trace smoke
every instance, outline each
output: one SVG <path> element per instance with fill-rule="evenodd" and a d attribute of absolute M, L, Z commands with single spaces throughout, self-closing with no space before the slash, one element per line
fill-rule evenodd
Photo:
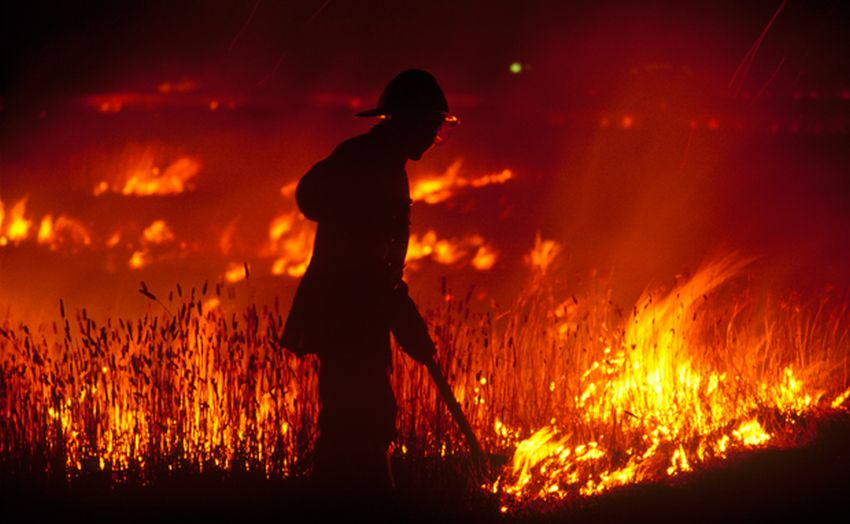
<path fill-rule="evenodd" d="M 486 272 L 425 258 L 411 277 L 414 294 L 433 295 L 443 274 L 459 288 L 475 283 L 484 297 L 511 297 L 532 275 L 525 262 L 538 237 L 561 247 L 551 269 L 571 279 L 597 269 L 612 273 L 617 302 L 628 304 L 651 282 L 665 282 L 715 256 L 734 251 L 759 258 L 750 271 L 775 285 L 808 288 L 850 284 L 844 264 L 850 254 L 847 169 L 848 80 L 844 37 L 837 16 L 789 3 L 762 39 L 758 37 L 777 9 L 776 2 L 720 3 L 698 7 L 658 2 L 625 5 L 542 3 L 512 9 L 479 2 L 408 7 L 394 3 L 219 3 L 213 8 L 155 2 L 123 11 L 119 7 L 87 8 L 76 19 L 59 9 L 41 20 L 23 6 L 13 19 L 30 28 L 4 80 L 0 197 L 8 204 L 26 196 L 33 216 L 69 216 L 91 231 L 93 245 L 106 245 L 120 229 L 120 239 L 104 253 L 84 249 L 45 251 L 32 246 L 0 246 L 0 281 L 5 297 L 49 304 L 61 296 L 85 297 L 85 302 L 134 303 L 139 278 L 162 290 L 178 282 L 198 285 L 248 261 L 253 277 L 239 284 L 245 302 L 290 294 L 295 279 L 271 275 L 273 259 L 266 257 L 270 223 L 295 206 L 281 191 L 347 137 L 366 131 L 370 124 L 350 115 L 375 103 L 384 84 L 402 68 L 423 67 L 436 73 L 462 123 L 450 140 L 408 167 L 412 179 L 445 171 L 461 159 L 464 180 L 511 169 L 512 178 L 503 184 L 464 190 L 437 204 L 416 203 L 412 222 L 419 239 L 432 230 L 437 242 L 472 238 L 499 256 Z M 189 191 L 147 198 L 95 193 L 100 182 L 122 187 L 127 151 L 151 152 L 144 169 L 164 172 L 183 157 L 198 163 Z M 150 264 L 141 272 L 128 266 L 131 255 L 144 249 L 143 232 L 161 219 L 175 238 L 148 252 Z M 749 56 L 747 75 L 728 88 L 738 65 Z M 758 54 L 746 53 L 759 38 Z M 86 31 L 79 18 L 98 30 Z"/>

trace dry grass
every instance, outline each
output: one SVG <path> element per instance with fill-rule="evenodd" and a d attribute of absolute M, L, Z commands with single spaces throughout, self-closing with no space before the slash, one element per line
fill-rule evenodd
<path fill-rule="evenodd" d="M 511 456 L 519 444 L 521 451 L 495 487 L 507 502 L 595 494 L 617 485 L 665 478 L 719 460 L 735 450 L 767 445 L 794 445 L 806 440 L 804 418 L 826 410 L 849 385 L 847 359 L 850 340 L 846 297 L 824 297 L 816 303 L 759 296 L 732 279 L 740 264 L 727 258 L 668 291 L 647 292 L 629 312 L 612 305 L 606 282 L 595 279 L 569 290 L 540 276 L 509 306 L 474 313 L 470 296 L 449 299 L 427 312 L 439 350 L 441 364 L 486 450 Z M 63 306 L 56 323 L 35 329 L 7 317 L 0 331 L 0 458 L 6 471 L 72 478 L 103 470 L 115 481 L 139 479 L 146 483 L 170 471 L 252 471 L 276 478 L 305 474 L 316 433 L 318 361 L 298 359 L 276 345 L 285 315 L 278 304 L 231 314 L 211 304 L 221 290 L 209 294 L 206 287 L 184 294 L 180 286 L 163 301 L 145 287 L 140 292 L 156 302 L 143 318 L 94 320 L 83 310 L 68 318 Z M 425 463 L 464 455 L 466 447 L 424 369 L 395 350 L 393 379 L 399 404 L 397 457 Z M 748 421 L 756 421 L 759 431 L 741 432 Z"/>

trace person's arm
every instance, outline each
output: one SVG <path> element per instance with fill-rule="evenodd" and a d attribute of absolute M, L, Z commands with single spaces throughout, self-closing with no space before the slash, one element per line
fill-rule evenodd
<path fill-rule="evenodd" d="M 392 298 L 389 308 L 389 318 L 392 332 L 396 340 L 405 352 L 416 361 L 426 365 L 434 361 L 436 353 L 435 345 L 431 337 L 426 323 L 409 294 L 407 285 L 402 279 L 392 293 Z"/>

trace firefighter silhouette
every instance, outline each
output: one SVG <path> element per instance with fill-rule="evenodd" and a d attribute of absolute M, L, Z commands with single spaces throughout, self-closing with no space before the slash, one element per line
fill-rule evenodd
<path fill-rule="evenodd" d="M 320 359 L 319 390 L 321 405 L 313 478 L 350 494 L 388 490 L 391 484 L 386 450 L 394 437 L 396 405 L 389 378 L 391 362 L 390 331 L 406 353 L 422 364 L 432 361 L 435 350 L 424 321 L 408 293 L 402 274 L 408 245 L 411 200 L 405 167 L 407 160 L 419 160 L 425 152 L 444 138 L 445 132 L 459 122 L 450 112 L 443 92 L 433 75 L 421 70 L 406 70 L 397 75 L 385 88 L 376 107 L 355 116 L 380 118 L 368 133 L 341 142 L 330 155 L 313 166 L 300 180 L 295 195 L 300 210 L 307 218 L 318 223 L 312 259 L 296 291 L 282 337 L 282 345 L 300 356 L 311 353 Z"/>

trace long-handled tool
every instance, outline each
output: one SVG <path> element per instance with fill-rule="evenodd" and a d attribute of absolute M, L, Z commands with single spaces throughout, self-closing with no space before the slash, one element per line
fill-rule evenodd
<path fill-rule="evenodd" d="M 473 458 L 480 472 L 486 477 L 492 473 L 494 464 L 503 464 L 504 460 L 487 455 L 483 450 L 452 390 L 435 359 L 436 349 L 426 324 L 408 293 L 406 284 L 401 282 L 394 295 L 395 300 L 389 315 L 392 331 L 396 339 L 408 353 L 426 366 L 452 416 L 469 444 Z"/>
<path fill-rule="evenodd" d="M 446 404 L 449 411 L 469 444 L 473 458 L 479 466 L 484 466 L 489 472 L 490 466 L 490 460 L 484 452 L 452 390 L 435 360 L 432 359 L 426 366 L 437 387 L 440 394 Z"/>

